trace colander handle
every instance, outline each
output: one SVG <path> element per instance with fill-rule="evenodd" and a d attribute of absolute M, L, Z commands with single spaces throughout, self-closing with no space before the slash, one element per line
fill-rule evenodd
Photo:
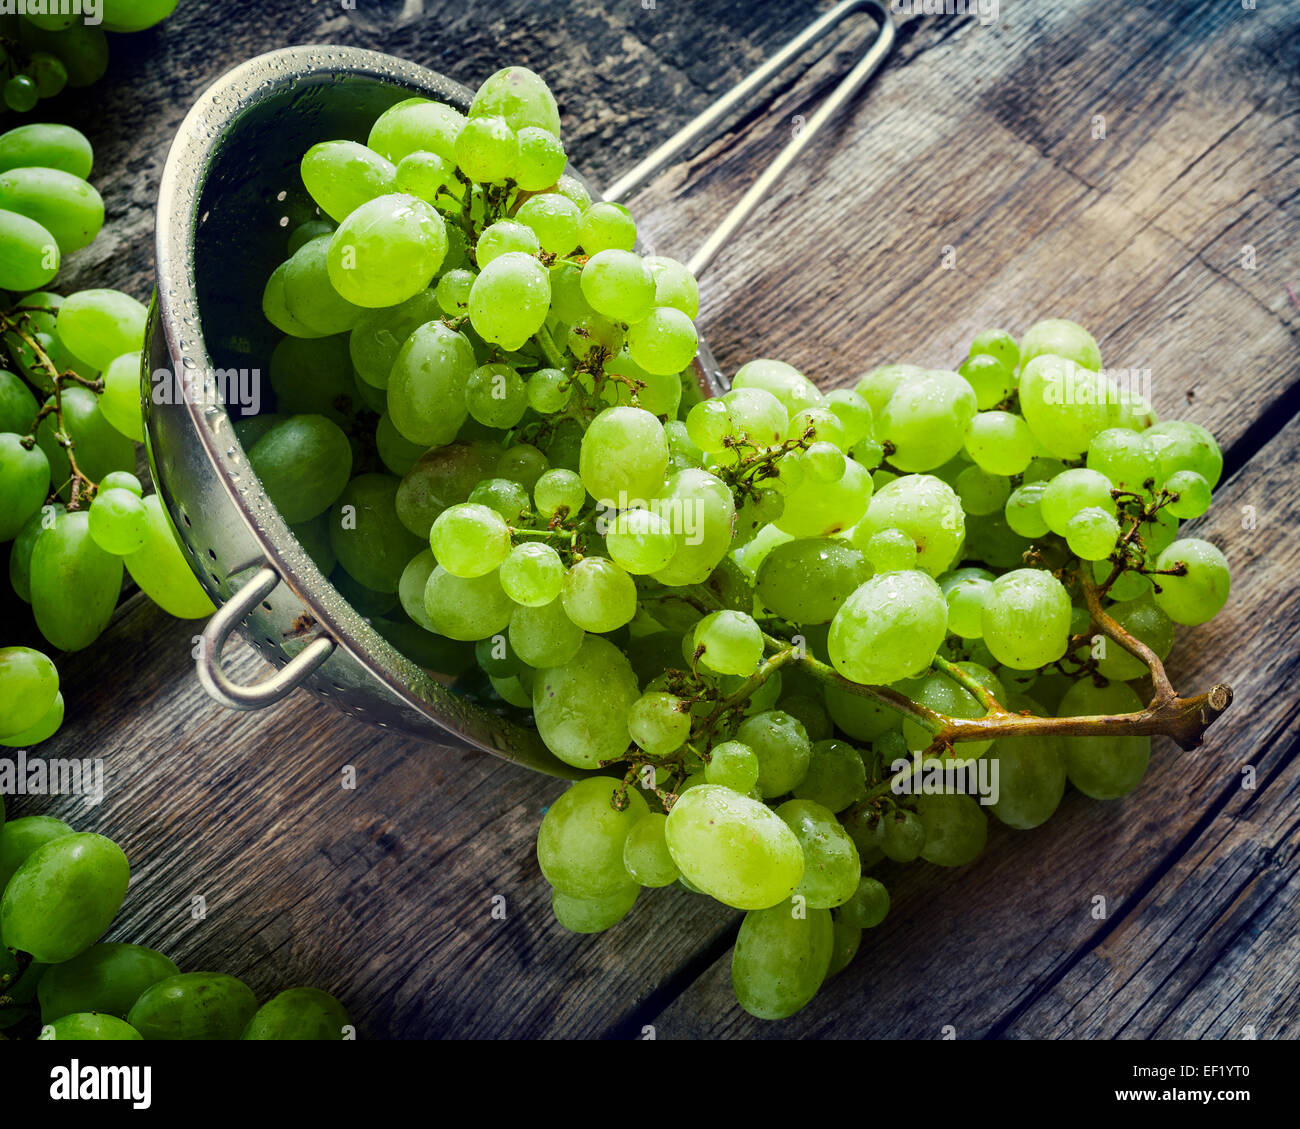
<path fill-rule="evenodd" d="M 874 0 L 844 0 L 815 21 L 757 69 L 610 186 L 603 197 L 615 202 L 639 189 L 668 162 L 702 138 L 711 134 L 714 127 L 781 68 L 826 37 L 830 31 L 851 14 L 865 11 L 878 23 L 878 30 L 871 47 L 779 155 L 756 180 L 687 263 L 694 276 L 700 275 L 822 128 L 874 72 L 892 49 L 896 29 L 885 4 Z"/>
<path fill-rule="evenodd" d="M 196 662 L 199 680 L 209 695 L 227 708 L 242 710 L 259 709 L 279 701 L 297 687 L 330 657 L 338 644 L 325 634 L 317 638 L 274 674 L 253 685 L 241 685 L 232 681 L 221 668 L 222 653 L 230 635 L 246 617 L 280 582 L 279 574 L 269 565 L 263 565 L 238 592 L 210 617 L 202 634 L 202 642 Z"/>

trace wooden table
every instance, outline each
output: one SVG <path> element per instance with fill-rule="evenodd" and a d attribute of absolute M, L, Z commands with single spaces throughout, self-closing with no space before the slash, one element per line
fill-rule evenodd
<path fill-rule="evenodd" d="M 189 654 L 196 625 L 173 620 L 136 596 L 95 648 L 60 660 L 70 719 L 43 754 L 105 758 L 109 794 L 99 808 L 69 799 L 14 802 L 13 812 L 51 812 L 119 840 L 135 864 L 132 887 L 113 936 L 163 947 L 187 970 L 221 969 L 244 977 L 261 996 L 304 981 L 338 993 L 367 1037 L 778 1037 L 1003 1037 L 1295 1038 L 1300 1021 L 1298 655 L 1300 377 L 1294 208 L 1300 7 L 1270 0 L 1249 11 L 1233 0 L 1006 2 L 994 27 L 957 15 L 904 19 L 888 67 L 789 176 L 706 280 L 701 322 L 724 368 L 761 354 L 785 358 L 829 388 L 887 360 L 953 366 L 978 328 L 1067 315 L 1094 329 L 1109 367 L 1150 369 L 1158 410 L 1210 426 L 1226 448 L 1226 478 L 1198 531 L 1221 544 L 1234 566 L 1234 597 L 1213 624 L 1182 633 L 1169 666 L 1180 689 L 1231 681 L 1237 701 L 1195 754 L 1159 739 L 1146 783 L 1121 803 L 1093 803 L 1072 792 L 1049 825 L 1025 834 L 994 827 L 984 858 L 956 872 L 921 864 L 884 873 L 895 907 L 848 969 L 796 1018 L 773 1026 L 749 1018 L 730 999 L 728 963 L 739 915 L 674 887 L 643 898 L 627 921 L 602 938 L 570 936 L 553 922 L 532 849 L 537 822 L 561 786 L 460 747 L 400 739 L 348 719 L 303 693 L 259 714 L 225 713 L 201 693 Z M 115 41 L 111 74 L 90 93 L 64 95 L 48 112 L 90 134 L 109 220 L 97 243 L 71 260 L 60 286 L 115 285 L 147 297 L 151 276 L 151 206 L 169 140 L 185 109 L 211 79 L 249 55 L 291 43 L 335 41 L 401 53 L 473 85 L 501 64 L 527 63 L 557 89 L 575 164 L 605 183 L 801 28 L 819 7 L 804 0 L 775 4 L 432 3 L 231 5 L 189 0 L 162 29 Z M 711 146 L 661 177 L 633 206 L 660 251 L 688 253 L 848 66 L 845 53 L 788 76 Z M 261 662 L 245 649 L 233 665 L 254 676 Z M 345 765 L 357 768 L 355 791 L 339 786 Z"/>

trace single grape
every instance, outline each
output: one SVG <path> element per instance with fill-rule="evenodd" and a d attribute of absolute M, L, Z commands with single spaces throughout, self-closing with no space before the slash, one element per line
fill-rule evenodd
<path fill-rule="evenodd" d="M 743 612 L 725 610 L 712 613 L 703 618 L 696 627 L 693 635 L 694 651 L 706 667 L 720 674 L 750 675 L 761 660 L 764 648 L 763 633 L 754 619 Z"/>
<path fill-rule="evenodd" d="M 1159 573 L 1154 579 L 1156 584 L 1155 603 L 1176 623 L 1194 626 L 1208 621 L 1218 614 L 1228 599 L 1230 588 L 1230 576 L 1228 564 L 1222 552 L 1210 542 L 1194 538 L 1173 541 L 1160 554 L 1154 565 Z"/>
<path fill-rule="evenodd" d="M 239 1038 L 257 1011 L 256 997 L 243 982 L 229 975 L 212 972 L 180 973 L 157 982 L 144 991 L 128 1013 L 127 1022 L 147 1040 L 233 1040 Z"/>
<path fill-rule="evenodd" d="M 563 666 L 576 657 L 587 635 L 566 614 L 558 596 L 550 602 L 536 607 L 524 605 L 514 609 L 509 622 L 509 642 L 515 653 L 529 666 L 540 669 Z"/>
<path fill-rule="evenodd" d="M 832 621 L 829 638 L 829 656 L 837 671 L 848 679 L 863 684 L 891 683 L 927 668 L 943 640 L 947 625 L 947 604 L 939 585 L 927 574 L 914 570 L 882 574 L 867 581 L 846 599 Z"/>
<path fill-rule="evenodd" d="M 1022 568 L 1005 573 L 992 583 L 986 595 L 982 615 L 982 638 L 999 662 L 1017 669 L 1033 669 L 1057 661 L 1065 654 L 1068 639 L 1071 611 L 1069 596 L 1062 584 L 1049 572 L 1039 569 Z"/>
<path fill-rule="evenodd" d="M 800 914 L 795 912 L 793 903 L 788 899 L 769 908 L 747 912 L 741 926 L 732 955 L 732 984 L 738 1001 L 745 1010 L 761 1019 L 782 1019 L 794 1014 L 811 1000 L 827 975 L 834 945 L 834 930 L 830 910 L 812 909 Z"/>
<path fill-rule="evenodd" d="M 297 987 L 280 992 L 259 1007 L 241 1034 L 243 1040 L 305 1040 L 328 1041 L 348 1038 L 352 1029 L 348 1015 L 337 999 L 327 993 L 311 987 Z"/>
<path fill-rule="evenodd" d="M 612 631 L 631 621 L 636 612 L 638 597 L 635 583 L 631 576 L 610 560 L 598 557 L 587 557 L 573 565 L 566 575 L 561 597 L 565 611 L 573 621 L 585 630 L 598 633 Z"/>

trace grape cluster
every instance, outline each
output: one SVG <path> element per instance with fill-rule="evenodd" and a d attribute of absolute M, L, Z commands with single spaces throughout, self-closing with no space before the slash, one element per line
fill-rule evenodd
<path fill-rule="evenodd" d="M 780 360 L 744 364 L 726 395 L 701 401 L 692 374 L 699 289 L 682 263 L 636 253 L 636 224 L 624 207 L 592 200 L 566 167 L 555 100 L 535 73 L 512 66 L 485 81 L 466 115 L 426 98 L 405 100 L 377 119 L 366 141 L 324 140 L 303 157 L 302 178 L 322 217 L 296 229 L 262 296 L 265 316 L 285 334 L 270 363 L 278 411 L 236 424 L 253 468 L 307 550 L 345 596 L 399 649 L 499 710 L 529 711 L 542 741 L 563 763 L 596 773 L 576 782 L 544 815 L 536 853 L 561 925 L 594 933 L 620 922 L 645 887 L 680 886 L 746 912 L 732 960 L 737 999 L 757 1017 L 782 1018 L 804 1006 L 889 910 L 888 890 L 868 871 L 882 859 L 964 866 L 983 850 L 988 819 L 969 782 L 910 792 L 900 786 L 924 771 L 997 763 L 1001 783 L 992 814 L 1012 828 L 1036 827 L 1054 812 L 1069 782 L 1092 798 L 1117 799 L 1140 783 L 1151 751 L 1149 736 L 1004 732 L 983 740 L 973 721 L 1136 713 L 1173 642 L 1173 625 L 1205 623 L 1228 598 L 1228 569 L 1219 549 L 1178 529 L 1205 511 L 1223 465 L 1214 437 L 1193 423 L 1157 422 L 1148 402 L 1102 370 L 1097 342 L 1080 325 L 1057 319 L 1037 322 L 1018 340 L 1002 329 L 980 333 L 955 371 L 890 363 L 829 394 Z"/>
<path fill-rule="evenodd" d="M 0 97 L 7 108 L 20 113 L 32 110 L 40 100 L 55 97 L 67 87 L 77 88 L 91 85 L 105 74 L 110 50 L 105 32 L 138 32 L 158 24 L 175 10 L 179 0 L 101 0 L 98 7 L 99 23 L 89 23 L 75 4 L 51 4 L 43 6 L 66 11 L 25 11 L 0 17 Z"/>
<path fill-rule="evenodd" d="M 12 1037 L 32 1028 L 45 1040 L 194 1040 L 198 1039 L 335 1040 L 354 1037 L 350 1021 L 338 1001 L 323 991 L 304 987 L 287 989 L 260 1005 L 249 987 L 233 976 L 212 972 L 182 973 L 164 953 L 136 944 L 98 942 L 124 902 L 130 875 L 129 861 L 117 844 L 98 834 L 79 832 L 52 816 L 28 816 L 6 822 L 0 797 L 0 1028 Z M 0 730 L 35 714 L 57 689 L 57 675 L 49 659 L 25 648 L 0 648 Z"/>

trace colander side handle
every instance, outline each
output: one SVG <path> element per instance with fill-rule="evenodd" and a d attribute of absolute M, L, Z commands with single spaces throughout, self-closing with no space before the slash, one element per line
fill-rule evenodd
<path fill-rule="evenodd" d="M 868 51 L 734 206 L 686 265 L 698 278 L 822 128 L 876 70 L 892 48 L 896 29 L 886 5 L 876 0 L 844 0 L 806 28 L 768 60 L 610 186 L 603 197 L 615 202 L 640 188 L 669 161 L 702 138 L 783 66 L 827 37 L 830 30 L 855 12 L 868 12 L 879 27 Z"/>
<path fill-rule="evenodd" d="M 331 637 L 322 635 L 314 640 L 282 668 L 256 684 L 243 685 L 233 682 L 221 668 L 222 653 L 230 635 L 253 609 L 276 587 L 280 580 L 278 573 L 268 565 L 263 565 L 236 594 L 211 616 L 202 634 L 202 641 L 196 661 L 199 680 L 209 695 L 227 708 L 242 710 L 256 710 L 275 703 L 295 689 L 330 657 L 338 645 Z"/>

